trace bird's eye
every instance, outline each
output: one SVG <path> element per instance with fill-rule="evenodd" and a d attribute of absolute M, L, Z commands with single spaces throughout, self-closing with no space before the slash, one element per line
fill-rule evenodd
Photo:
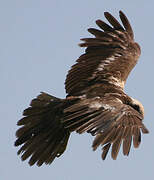
<path fill-rule="evenodd" d="M 140 113 L 141 113 L 140 107 L 139 106 L 135 104 L 134 106 L 133 104 L 133 108 Z"/>

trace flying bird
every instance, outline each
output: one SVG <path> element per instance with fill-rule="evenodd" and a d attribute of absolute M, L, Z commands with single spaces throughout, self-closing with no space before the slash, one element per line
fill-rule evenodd
<path fill-rule="evenodd" d="M 134 40 L 134 34 L 131 26 L 127 18 L 123 12 L 119 10 L 119 15 L 122 23 L 120 24 L 108 11 L 103 14 L 109 23 L 108 24 L 101 20 L 97 20 L 96 23 L 99 29 L 91 28 L 87 29 L 94 37 L 80 39 L 82 40 L 81 47 L 85 47 L 85 53 L 78 58 L 75 63 L 69 71 L 65 83 L 65 87 L 67 95 L 65 99 L 62 99 L 55 97 L 43 92 L 30 102 L 30 107 L 24 110 L 23 115 L 24 117 L 18 121 L 17 125 L 21 126 L 16 133 L 17 140 L 15 142 L 15 146 L 22 145 L 18 152 L 21 156 L 22 160 L 29 158 L 29 164 L 32 165 L 36 164 L 40 167 L 43 163 L 47 164 L 51 164 L 55 158 L 61 156 L 65 150 L 71 133 L 74 131 L 80 134 L 87 132 L 96 137 L 95 138 L 92 145 L 93 150 L 96 150 L 100 145 L 102 148 L 102 158 L 104 161 L 110 148 L 112 159 L 116 159 L 122 143 L 123 149 L 123 154 L 128 156 L 130 151 L 131 143 L 137 148 L 139 147 L 141 140 L 141 133 L 147 133 L 149 132 L 143 123 L 144 113 L 143 105 L 137 100 L 127 95 L 124 91 L 124 87 L 129 74 L 136 64 L 141 52 L 140 47 Z"/>

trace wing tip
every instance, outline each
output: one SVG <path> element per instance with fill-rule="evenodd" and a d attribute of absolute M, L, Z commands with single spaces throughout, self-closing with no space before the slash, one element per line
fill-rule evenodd
<path fill-rule="evenodd" d="M 119 12 L 119 14 L 120 18 L 123 25 L 125 29 L 128 33 L 132 39 L 134 39 L 134 35 L 133 30 L 129 21 L 127 17 L 121 9 Z"/>
<path fill-rule="evenodd" d="M 124 15 L 125 17 L 125 15 L 122 10 L 119 10 L 119 15 Z"/>
<path fill-rule="evenodd" d="M 105 17 L 109 15 L 112 15 L 107 11 L 105 11 L 104 14 Z"/>

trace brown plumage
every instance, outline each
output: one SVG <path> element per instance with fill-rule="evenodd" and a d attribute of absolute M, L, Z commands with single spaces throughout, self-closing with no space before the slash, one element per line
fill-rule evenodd
<path fill-rule="evenodd" d="M 87 30 L 95 37 L 80 39 L 84 42 L 79 45 L 82 47 L 86 47 L 85 53 L 78 58 L 76 64 L 72 66 L 72 67 L 68 74 L 65 82 L 67 95 L 66 99 L 60 99 L 42 92 L 37 98 L 32 100 L 30 107 L 23 112 L 24 117 L 18 121 L 18 125 L 22 126 L 16 133 L 17 139 L 14 146 L 22 145 L 18 152 L 18 154 L 22 153 L 22 161 L 30 157 L 29 164 L 32 165 L 36 163 L 39 167 L 44 163 L 49 164 L 57 157 L 59 157 L 65 151 L 69 137 L 71 132 L 75 131 L 81 134 L 85 132 L 92 134 L 95 138 L 92 146 L 95 151 L 98 146 L 102 145 L 102 159 L 104 160 L 111 146 L 111 157 L 116 160 L 121 144 L 123 144 L 123 155 L 129 155 L 132 140 L 135 148 L 139 147 L 141 140 L 141 133 L 148 133 L 147 129 L 142 122 L 144 117 L 144 109 L 141 103 L 124 93 L 124 85 L 129 74 L 137 62 L 140 55 L 140 47 L 134 40 L 134 35 L 132 29 L 128 20 L 122 11 L 119 12 L 122 25 L 109 13 L 105 12 L 104 14 L 111 26 L 101 20 L 97 20 L 96 23 L 101 30 L 91 28 Z"/>

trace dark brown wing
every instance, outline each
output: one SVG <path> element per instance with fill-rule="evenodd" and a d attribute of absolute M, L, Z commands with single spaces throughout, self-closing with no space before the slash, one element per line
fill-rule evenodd
<path fill-rule="evenodd" d="M 137 148 L 141 141 L 141 129 L 143 133 L 148 133 L 148 131 L 142 122 L 143 116 L 130 106 L 125 104 L 119 99 L 114 97 L 110 94 L 106 94 L 104 98 L 97 97 L 89 99 L 83 99 L 77 103 L 64 110 L 65 115 L 64 118 L 64 126 L 71 131 L 75 131 L 79 133 L 87 132 L 93 135 L 97 135 L 93 143 L 93 149 L 95 150 L 100 144 L 103 150 L 102 157 L 104 160 L 106 156 L 111 145 L 112 145 L 112 159 L 116 159 L 122 142 L 123 140 L 123 154 L 128 156 L 130 149 L 131 143 L 133 137 L 133 143 L 135 148 Z"/>
<path fill-rule="evenodd" d="M 120 10 L 120 18 L 122 22 L 123 26 L 110 14 L 107 12 L 104 13 L 106 18 L 112 26 L 110 26 L 101 20 L 97 20 L 96 23 L 102 30 L 98 30 L 93 28 L 87 30 L 96 37 L 92 38 L 85 38 L 80 40 L 85 41 L 79 45 L 82 47 L 87 47 L 84 54 L 79 57 L 76 64 L 72 66 L 72 68 L 69 72 L 66 79 L 65 83 L 66 87 L 66 92 L 70 95 L 75 95 L 84 94 L 83 90 L 92 85 L 97 83 L 108 82 L 115 85 L 120 87 L 123 89 L 124 84 L 130 72 L 137 62 L 138 58 L 140 54 L 140 48 L 138 44 L 134 42 L 133 36 L 134 37 L 132 29 L 128 20 L 124 14 Z"/>

